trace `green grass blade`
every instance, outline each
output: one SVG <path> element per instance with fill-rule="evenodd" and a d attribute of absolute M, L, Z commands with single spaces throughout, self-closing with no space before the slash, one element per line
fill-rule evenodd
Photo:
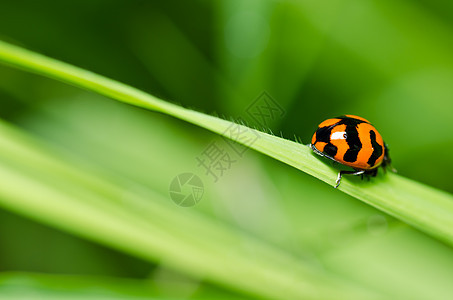
<path fill-rule="evenodd" d="M 224 120 L 169 103 L 129 86 L 93 73 L 4 42 L 0 42 L 0 61 L 21 68 L 83 88 L 94 91 L 120 101 L 164 113 L 192 123 L 241 142 L 249 138 L 260 137 L 250 147 L 269 156 L 288 164 L 332 185 L 337 172 L 312 154 L 309 148 L 303 145 L 244 127 Z M 360 182 L 355 179 L 344 179 L 339 189 L 404 221 L 427 233 L 453 245 L 453 197 L 449 194 L 429 187 L 394 174 L 376 177 L 370 183 Z M 237 136 L 227 129 L 233 126 L 246 133 Z"/>
<path fill-rule="evenodd" d="M 277 299 L 283 294 L 293 299 L 376 299 L 375 294 L 313 267 L 294 256 L 192 211 L 180 210 L 160 193 L 150 194 L 150 199 L 143 199 L 134 193 L 122 188 L 126 183 L 119 179 L 114 179 L 92 170 L 83 170 L 70 164 L 67 159 L 62 159 L 25 135 L 5 124 L 0 124 L 0 203 L 10 210 L 149 261 L 156 261 L 197 278 L 211 281 L 260 298 Z"/>
<path fill-rule="evenodd" d="M 154 280 L 144 279 L 145 280 L 93 276 L 61 275 L 42 274 L 15 272 L 4 272 L 0 274 L 0 298 L 12 300 L 18 299 L 39 300 L 67 300 L 100 300 L 104 299 L 159 300 L 191 299 L 195 300 L 210 299 L 250 299 L 229 292 L 196 282 L 174 278 L 151 278 Z"/>

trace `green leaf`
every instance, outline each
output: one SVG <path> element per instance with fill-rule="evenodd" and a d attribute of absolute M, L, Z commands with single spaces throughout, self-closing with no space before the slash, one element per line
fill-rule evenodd
<path fill-rule="evenodd" d="M 175 278 L 153 278 L 153 281 L 145 279 L 144 280 L 90 276 L 58 275 L 25 273 L 15 272 L 7 272 L 5 273 L 0 273 L 0 298 L 12 300 L 17 299 L 26 299 L 31 300 L 38 299 L 55 300 L 68 299 L 74 300 L 79 299 L 87 300 L 91 299 L 95 300 L 104 299 L 126 299 L 137 300 L 154 299 L 158 300 L 193 299 L 197 300 L 208 299 L 247 299 L 228 292 L 205 285 L 201 285 L 197 282 Z"/>
<path fill-rule="evenodd" d="M 4 42 L 0 42 L 0 61 L 21 68 L 86 89 L 90 90 L 123 102 L 164 113 L 202 127 L 235 140 L 240 143 L 258 137 L 252 144 L 248 145 L 252 148 L 309 174 L 333 186 L 337 171 L 323 162 L 312 154 L 311 150 L 306 146 L 268 134 L 261 132 L 221 119 L 169 103 L 129 86 L 93 73 Z M 425 232 L 453 245 L 453 197 L 449 194 L 424 185 L 395 174 L 388 173 L 383 176 L 379 176 L 368 183 L 360 182 L 353 179 L 347 179 L 343 180 L 339 190 L 343 191 L 408 223 Z M 234 134 L 234 130 L 244 132 L 242 135 Z"/>
<path fill-rule="evenodd" d="M 321 271 L 293 255 L 264 243 L 248 235 L 236 231 L 203 215 L 178 209 L 161 194 L 153 192 L 145 199 L 125 188 L 129 183 L 93 170 L 83 169 L 69 163 L 70 158 L 60 158 L 53 152 L 22 133 L 0 121 L 0 201 L 4 207 L 53 226 L 84 237 L 149 261 L 157 261 L 173 269 L 177 269 L 194 277 L 218 283 L 233 289 L 264 298 L 275 299 L 284 294 L 293 299 L 373 299 L 377 296 L 371 291 L 366 291 L 330 274 Z"/>

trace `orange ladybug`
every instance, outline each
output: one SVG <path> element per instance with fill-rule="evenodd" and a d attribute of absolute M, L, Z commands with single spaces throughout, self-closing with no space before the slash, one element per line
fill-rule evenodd
<path fill-rule="evenodd" d="M 312 138 L 310 148 L 317 154 L 354 169 L 354 171 L 340 171 L 336 180 L 336 184 L 335 188 L 339 187 L 343 174 L 355 175 L 376 176 L 380 165 L 384 168 L 390 165 L 391 160 L 389 156 L 388 149 L 380 134 L 370 122 L 364 118 L 353 115 L 345 115 L 339 117 L 328 119 L 319 124 L 317 129 Z"/>

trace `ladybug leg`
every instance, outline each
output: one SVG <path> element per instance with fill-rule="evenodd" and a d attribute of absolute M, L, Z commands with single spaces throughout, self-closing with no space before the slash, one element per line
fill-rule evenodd
<path fill-rule="evenodd" d="M 370 181 L 370 177 L 374 177 L 377 176 L 378 170 L 378 168 L 376 168 L 371 170 L 365 171 L 363 175 L 367 178 L 367 181 Z"/>
<path fill-rule="evenodd" d="M 338 187 L 340 184 L 342 177 L 342 175 L 352 175 L 356 176 L 357 175 L 361 175 L 365 174 L 365 170 L 347 171 L 343 171 L 343 170 L 339 172 L 336 180 L 336 184 L 334 188 L 338 188 Z"/>

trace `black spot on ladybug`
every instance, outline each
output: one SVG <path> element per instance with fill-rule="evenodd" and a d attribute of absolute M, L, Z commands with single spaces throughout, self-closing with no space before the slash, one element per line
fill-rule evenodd
<path fill-rule="evenodd" d="M 370 130 L 370 134 L 371 144 L 373 148 L 373 150 L 372 154 L 367 162 L 370 167 L 374 166 L 377 159 L 382 155 L 383 151 L 383 147 L 377 143 L 376 138 L 376 132 L 375 134 L 374 130 Z"/>
<path fill-rule="evenodd" d="M 345 116 L 340 116 L 342 117 L 337 117 L 342 120 L 336 124 L 342 124 L 356 126 L 361 123 L 367 123 L 361 120 Z"/>
<path fill-rule="evenodd" d="M 358 132 L 356 126 L 356 124 L 348 124 L 346 127 L 346 141 L 349 147 L 349 148 L 346 152 L 343 158 L 344 161 L 349 162 L 356 162 L 359 151 L 362 149 L 362 144 L 360 140 Z"/>
<path fill-rule="evenodd" d="M 334 157 L 336 154 L 338 150 L 338 148 L 334 145 L 330 143 L 328 144 L 324 147 L 324 152 L 328 155 L 332 157 Z"/>
<path fill-rule="evenodd" d="M 330 137 L 332 129 L 335 125 L 331 125 L 333 126 L 328 126 L 320 128 L 316 131 L 316 141 L 328 143 L 330 142 Z"/>

